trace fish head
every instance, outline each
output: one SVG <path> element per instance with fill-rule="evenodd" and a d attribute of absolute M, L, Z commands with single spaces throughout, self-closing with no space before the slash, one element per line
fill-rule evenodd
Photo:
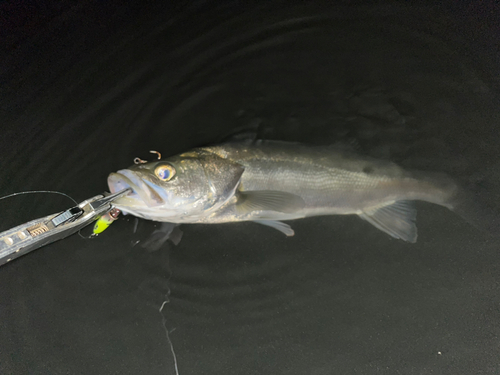
<path fill-rule="evenodd" d="M 240 164 L 232 162 L 217 155 L 203 150 L 197 150 L 158 161 L 135 165 L 109 175 L 108 180 L 109 189 L 113 193 L 128 188 L 133 189 L 131 193 L 114 201 L 114 205 L 125 213 L 156 221 L 189 222 L 208 214 L 221 206 L 233 196 L 240 182 L 244 168 Z"/>

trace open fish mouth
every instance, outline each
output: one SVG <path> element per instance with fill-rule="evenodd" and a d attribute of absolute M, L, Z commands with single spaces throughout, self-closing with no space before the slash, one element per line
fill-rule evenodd
<path fill-rule="evenodd" d="M 121 170 L 117 172 L 109 175 L 107 180 L 111 193 L 117 192 L 127 188 L 132 188 L 133 192 L 124 197 L 117 199 L 114 203 L 119 206 L 134 206 L 145 205 L 149 207 L 154 207 L 162 205 L 165 203 L 163 195 L 159 188 L 137 176 L 133 171 L 127 170 Z"/>

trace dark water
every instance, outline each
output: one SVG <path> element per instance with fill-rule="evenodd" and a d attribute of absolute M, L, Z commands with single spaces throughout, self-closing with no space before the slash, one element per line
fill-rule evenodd
<path fill-rule="evenodd" d="M 2 134 L 0 140 L 1 194 L 34 189 L 60 190 L 80 201 L 106 190 L 106 175 L 131 164 L 134 156 L 152 160 L 151 149 L 167 155 L 216 141 L 242 128 L 255 128 L 260 137 L 318 144 L 353 143 L 359 152 L 396 161 L 406 167 L 446 172 L 465 182 L 482 186 L 482 198 L 497 209 L 500 192 L 497 18 L 493 6 L 415 6 L 380 3 L 376 5 L 330 5 L 326 2 L 246 2 L 122 3 L 90 1 L 5 9 L 3 43 L 0 90 Z M 139 245 L 154 229 L 154 224 L 142 220 L 134 234 L 135 219 L 126 216 L 95 240 L 84 240 L 77 235 L 39 250 L 0 269 L 0 374 L 175 374 L 174 359 L 164 326 L 168 330 L 180 374 L 500 374 L 499 240 L 480 232 L 444 208 L 419 203 L 419 241 L 414 245 L 394 240 L 355 217 L 319 217 L 293 222 L 296 235 L 289 239 L 277 231 L 251 223 L 218 225 L 184 225 L 182 243 L 150 253 Z M 71 206 L 64 197 L 39 195 L 0 201 L 1 230 Z"/>

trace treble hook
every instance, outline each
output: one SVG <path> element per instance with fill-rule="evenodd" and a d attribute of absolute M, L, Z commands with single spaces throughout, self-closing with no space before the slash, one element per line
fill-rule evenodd
<path fill-rule="evenodd" d="M 152 151 L 148 151 L 151 153 L 159 155 L 158 156 L 158 160 L 162 159 L 161 158 L 161 154 L 160 152 L 151 150 Z"/>
<path fill-rule="evenodd" d="M 134 160 L 134 164 L 138 165 L 139 164 L 144 164 L 148 162 L 145 160 L 143 160 L 138 157 L 137 156 Z M 149 152 L 157 155 L 159 161 L 161 158 L 161 153 L 157 151 L 153 151 L 153 150 Z"/>

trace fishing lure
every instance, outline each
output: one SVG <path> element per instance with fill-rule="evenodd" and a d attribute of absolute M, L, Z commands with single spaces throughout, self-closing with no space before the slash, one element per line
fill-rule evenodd
<path fill-rule="evenodd" d="M 96 222 L 93 229 L 93 235 L 96 236 L 101 233 L 105 230 L 117 219 L 121 212 L 119 209 L 113 208 L 113 209 L 104 215 L 99 218 Z"/>

